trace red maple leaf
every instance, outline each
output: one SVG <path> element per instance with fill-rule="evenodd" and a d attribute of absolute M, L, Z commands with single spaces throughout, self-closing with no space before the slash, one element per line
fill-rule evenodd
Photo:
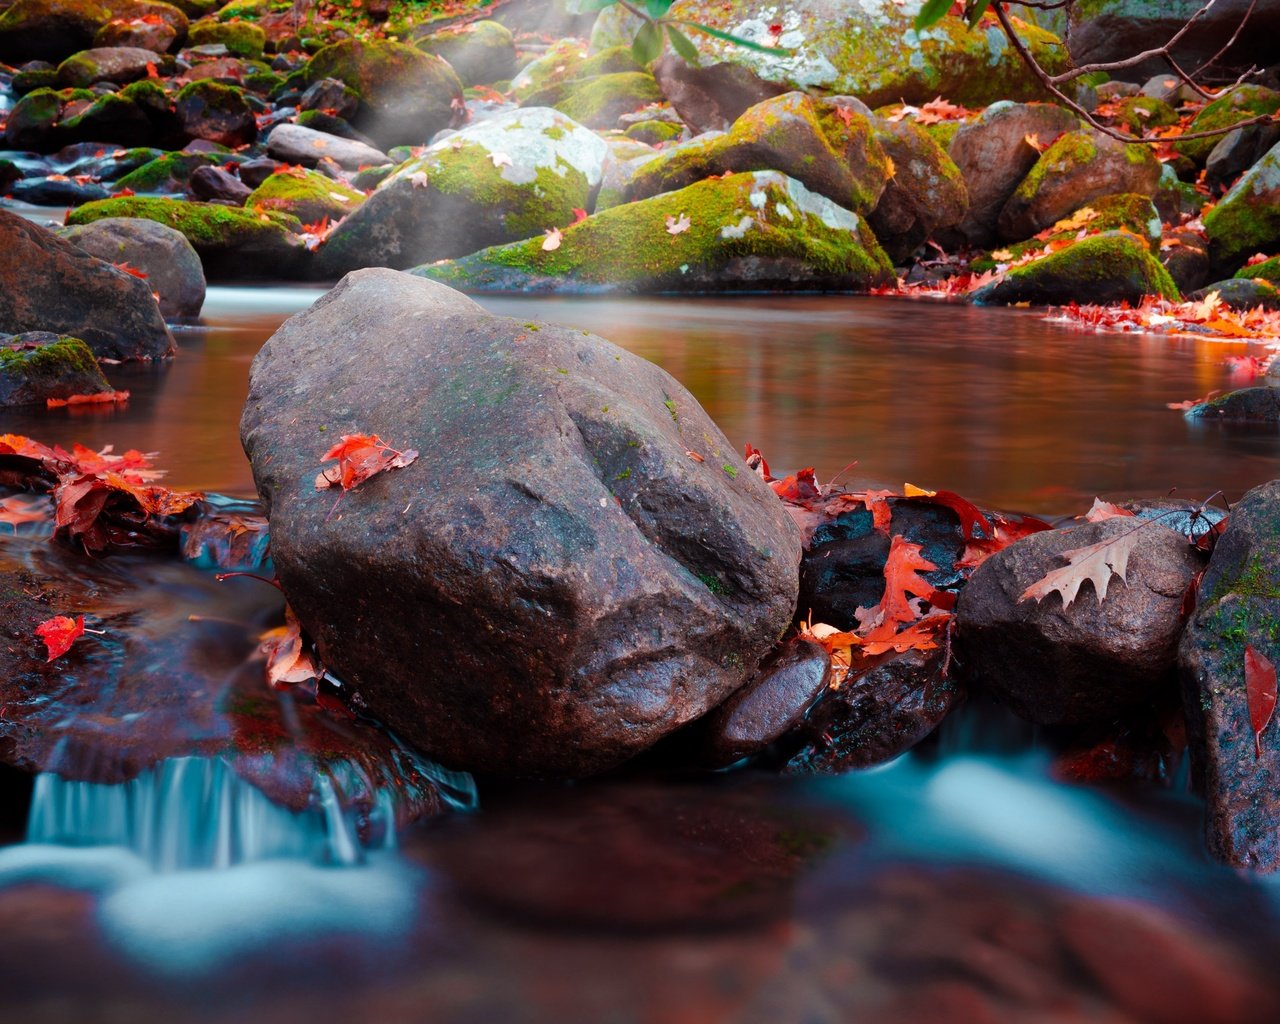
<path fill-rule="evenodd" d="M 76 639 L 85 633 L 84 616 L 73 619 L 67 616 L 56 616 L 40 623 L 36 628 L 36 634 L 46 645 L 48 652 L 47 661 L 51 662 L 68 651 Z"/>
<path fill-rule="evenodd" d="M 385 444 L 377 435 L 356 434 L 345 435 L 320 458 L 325 461 L 336 459 L 339 466 L 325 469 L 316 478 L 315 485 L 318 490 L 339 486 L 345 491 L 353 489 L 377 473 L 387 470 L 407 466 L 418 458 L 418 452 L 411 449 L 399 451 Z"/>

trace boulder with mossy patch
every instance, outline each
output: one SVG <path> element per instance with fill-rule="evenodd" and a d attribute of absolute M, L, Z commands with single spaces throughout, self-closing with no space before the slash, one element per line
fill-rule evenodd
<path fill-rule="evenodd" d="M 1200 110 L 1187 129 L 1187 134 L 1220 130 L 1224 136 L 1232 126 L 1261 115 L 1274 114 L 1280 111 L 1280 92 L 1261 85 L 1243 84 L 1237 86 L 1225 95 L 1209 103 Z M 1203 165 L 1221 140 L 1221 136 L 1208 137 L 1175 142 L 1175 151 Z"/>
<path fill-rule="evenodd" d="M 56 63 L 91 45 L 95 34 L 112 16 L 107 4 L 93 0 L 17 0 L 0 15 L 0 60 L 15 63 L 33 60 L 48 60 Z"/>
<path fill-rule="evenodd" d="M 485 85 L 510 79 L 515 72 L 516 52 L 514 37 L 509 29 L 495 21 L 482 20 L 437 31 L 416 40 L 417 48 L 445 59 L 455 71 L 464 86 Z"/>
<path fill-rule="evenodd" d="M 1234 424 L 1275 425 L 1280 424 L 1280 387 L 1258 386 L 1235 390 L 1195 405 L 1185 413 L 1185 419 Z"/>
<path fill-rule="evenodd" d="M 686 187 L 710 176 L 760 170 L 777 170 L 854 212 L 866 213 L 875 207 L 891 176 L 890 164 L 868 118 L 837 101 L 816 100 L 797 91 L 757 103 L 738 118 L 728 133 L 698 138 L 665 151 L 657 158 L 641 164 L 623 190 L 622 200 L 630 202 Z"/>
<path fill-rule="evenodd" d="M 1280 666 L 1280 480 L 1253 489 L 1232 506 L 1230 519 L 1198 586 L 1198 604 L 1184 632 L 1178 654 L 1193 776 L 1206 800 L 1206 836 L 1211 853 L 1225 863 L 1265 871 L 1280 869 L 1280 747 L 1280 730 L 1274 723 L 1255 734 L 1248 689 L 1248 649 Z"/>
<path fill-rule="evenodd" d="M 1000 237 L 1006 241 L 1021 241 L 1038 233 L 1094 199 L 1118 193 L 1136 193 L 1150 197 L 1157 191 L 1162 167 L 1146 145 L 1123 143 L 1097 132 L 1082 130 L 1064 134 L 1045 150 L 1001 210 L 997 223 Z"/>
<path fill-rule="evenodd" d="M 760 79 L 792 89 L 819 89 L 830 93 L 856 96 L 873 108 L 889 102 L 923 103 L 941 95 L 955 102 L 977 107 L 1001 99 L 1032 100 L 1048 95 L 997 26 L 985 26 L 971 32 L 961 19 L 947 18 L 920 32 L 913 27 L 919 4 L 901 5 L 890 0 L 798 0 L 775 7 L 763 7 L 752 0 L 676 0 L 669 11 L 672 18 L 703 24 L 758 44 L 762 51 L 693 31 L 688 33 L 707 65 L 725 61 L 745 68 Z M 1039 63 L 1053 75 L 1066 68 L 1066 50 L 1054 34 L 1014 17 L 1017 31 Z M 600 21 L 606 24 L 628 16 L 615 6 L 601 13 Z"/>
<path fill-rule="evenodd" d="M 1197 301 L 1202 300 L 1212 293 L 1216 293 L 1220 302 L 1228 308 L 1240 311 L 1259 309 L 1271 312 L 1280 312 L 1280 287 L 1261 279 L 1245 278 L 1233 278 L 1209 284 L 1187 298 Z"/>
<path fill-rule="evenodd" d="M 614 46 L 591 55 L 579 40 L 565 39 L 555 43 L 541 56 L 524 67 L 512 81 L 510 90 L 518 102 L 527 103 L 537 92 L 579 79 L 611 74 L 643 71 L 644 67 L 636 61 L 629 46 Z"/>
<path fill-rule="evenodd" d="M 68 214 L 67 225 L 87 224 L 107 217 L 144 218 L 171 227 L 183 234 L 199 255 L 207 278 L 211 280 L 232 280 L 250 278 L 256 275 L 275 278 L 296 276 L 300 273 L 307 252 L 301 235 L 302 225 L 297 219 L 285 214 L 161 198 L 121 197 L 87 204 Z"/>
<path fill-rule="evenodd" d="M 105 142 L 127 147 L 138 147 L 178 142 L 176 135 L 177 123 L 163 88 L 149 78 L 131 83 L 119 92 L 102 94 L 84 109 L 65 108 L 55 136 L 63 143 L 86 141 Z"/>
<path fill-rule="evenodd" d="M 1280 255 L 1265 260 L 1242 267 L 1236 274 L 1236 278 L 1254 279 L 1261 280 L 1280 287 Z"/>
<path fill-rule="evenodd" d="M 1280 144 L 1278 144 L 1240 178 L 1212 210 L 1202 218 L 1210 243 L 1210 252 L 1215 268 L 1221 272 L 1233 272 L 1255 253 L 1273 251 L 1280 246 Z"/>
<path fill-rule="evenodd" d="M 206 282 L 200 258 L 186 238 L 175 229 L 154 221 L 137 218 L 104 218 L 87 224 L 63 228 L 58 232 L 61 236 L 97 258 L 140 274 L 157 299 L 162 314 L 168 318 L 198 316 L 206 295 Z"/>
<path fill-rule="evenodd" d="M 951 229 L 959 225 L 968 211 L 969 199 L 964 179 L 956 165 L 927 131 L 907 121 L 895 122 L 880 121 L 876 125 L 875 138 L 889 159 L 891 174 L 885 189 L 867 220 L 890 258 L 896 262 L 905 260 L 937 231 Z"/>
<path fill-rule="evenodd" d="M 175 112 L 182 131 L 191 138 L 202 139 L 232 148 L 248 145 L 257 139 L 258 130 L 254 112 L 245 100 L 242 89 L 208 80 L 190 82 L 179 91 L 175 99 Z"/>
<path fill-rule="evenodd" d="M 662 92 L 653 76 L 644 71 L 628 71 L 581 78 L 540 90 L 525 100 L 523 105 L 532 107 L 551 106 L 590 128 L 604 130 L 615 128 L 620 118 L 663 100 Z"/>
<path fill-rule="evenodd" d="M 115 184 L 114 189 L 141 194 L 180 194 L 186 192 L 191 173 L 198 167 L 217 165 L 222 162 L 217 154 L 194 152 L 175 152 L 164 154 L 151 160 L 120 178 Z"/>
<path fill-rule="evenodd" d="M 107 392 L 112 390 L 90 348 L 80 339 L 42 331 L 34 331 L 13 335 L 0 334 L 0 407 L 46 404 L 49 399 L 66 399 L 76 396 Z"/>
<path fill-rule="evenodd" d="M 317 272 L 331 278 L 361 266 L 388 266 L 399 269 L 426 262 L 465 255 L 484 247 L 542 234 L 544 230 L 572 223 L 575 209 L 587 208 L 592 191 L 600 182 L 608 146 L 599 137 L 554 110 L 530 107 L 472 125 L 442 140 L 395 170 L 358 210 L 337 227 L 318 253 Z"/>
<path fill-rule="evenodd" d="M 188 35 L 188 42 L 191 47 L 221 43 L 232 56 L 244 58 L 257 58 L 262 56 L 266 40 L 263 29 L 249 21 L 233 20 L 222 22 L 206 19 L 191 24 Z"/>
<path fill-rule="evenodd" d="M 349 39 L 323 48 L 312 57 L 304 71 L 308 84 L 327 78 L 338 79 L 357 92 L 361 100 L 360 108 L 353 121 L 354 126 L 382 147 L 424 144 L 439 130 L 450 126 L 463 108 L 462 84 L 453 70 L 443 59 L 402 43 Z"/>
<path fill-rule="evenodd" d="M 93 94 L 85 90 L 56 90 L 49 88 L 39 88 L 25 94 L 8 113 L 4 137 L 5 143 L 10 149 L 46 152 L 58 146 L 56 129 L 65 109 L 77 102 L 82 110 L 94 101 Z"/>
<path fill-rule="evenodd" d="M 470 291 L 517 291 L 543 293 L 798 291 L 860 291 L 892 280 L 892 266 L 863 218 L 777 172 L 757 171 L 702 181 L 683 189 L 609 209 L 555 234 L 488 249 L 459 260 L 420 267 L 413 272 Z"/>
<path fill-rule="evenodd" d="M 292 215 L 304 224 L 310 224 L 327 219 L 337 222 L 359 208 L 365 200 L 365 195 L 341 181 L 334 180 L 319 172 L 298 167 L 289 167 L 269 176 L 246 200 L 245 205 L 248 209 L 273 211 Z"/>
<path fill-rule="evenodd" d="M 1042 304 L 1139 302 L 1146 295 L 1157 295 L 1176 301 L 1180 296 L 1167 272 L 1152 254 L 1145 240 L 1126 231 L 1112 231 L 1088 237 L 1024 264 L 1010 268 L 1000 279 L 982 287 L 970 295 L 971 301 L 980 304 Z"/>
<path fill-rule="evenodd" d="M 681 125 L 659 120 L 647 120 L 631 124 L 625 131 L 625 136 L 629 139 L 652 146 L 662 145 L 678 141 L 685 132 Z"/>
<path fill-rule="evenodd" d="M 134 47 L 101 47 L 82 51 L 62 62 L 57 70 L 59 84 L 65 87 L 86 88 L 100 82 L 122 85 L 148 77 L 149 67 L 153 69 L 160 58 L 158 54 L 150 50 Z"/>
<path fill-rule="evenodd" d="M 92 255 L 47 230 L 12 213 L 0 209 L 0 331 L 19 333 L 34 330 L 45 330 L 78 337 L 88 344 L 97 358 L 130 359 L 162 358 L 174 354 L 174 343 L 147 283 Z"/>

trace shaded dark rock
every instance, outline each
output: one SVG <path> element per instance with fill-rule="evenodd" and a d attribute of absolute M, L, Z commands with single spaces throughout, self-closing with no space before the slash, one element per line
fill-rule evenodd
<path fill-rule="evenodd" d="M 1245 311 L 1260 307 L 1269 311 L 1280 311 L 1280 289 L 1266 280 L 1238 277 L 1208 284 L 1187 297 L 1191 300 L 1202 301 L 1210 292 L 1217 292 L 1222 303 L 1232 309 Z"/>
<path fill-rule="evenodd" d="M 32 177 L 13 183 L 8 189 L 8 194 L 16 200 L 36 205 L 55 206 L 78 206 L 88 202 L 107 198 L 110 193 L 101 184 L 45 177 Z"/>
<path fill-rule="evenodd" d="M 789 774 L 830 774 L 882 764 L 905 752 L 929 735 L 962 697 L 965 691 L 950 677 L 948 651 L 942 646 L 932 651 L 913 650 L 872 660 L 870 667 L 856 665 L 838 689 L 828 689 L 795 732 L 780 742 L 801 744 L 787 760 L 783 770 Z"/>
<path fill-rule="evenodd" d="M 822 695 L 830 680 L 830 659 L 824 648 L 812 641 L 793 639 L 767 658 L 753 677 L 696 726 L 702 733 L 705 755 L 712 765 L 728 765 L 761 752 L 776 739 L 799 724 L 816 699 Z"/>
<path fill-rule="evenodd" d="M 9 212 L 0 210 L 0 330 L 16 333 L 31 330 L 49 330 L 83 339 L 98 358 L 131 359 L 158 358 L 173 355 L 175 345 L 146 283 L 94 257 L 69 242 Z"/>
<path fill-rule="evenodd" d="M 301 111 L 323 111 L 339 118 L 349 119 L 358 111 L 360 102 L 359 94 L 338 79 L 326 78 L 315 82 L 302 93 L 298 106 Z"/>
<path fill-rule="evenodd" d="M 92 255 L 111 263 L 123 263 L 145 274 L 146 285 L 158 298 L 160 311 L 166 317 L 193 317 L 199 314 L 205 297 L 206 283 L 200 258 L 185 237 L 175 229 L 154 221 L 135 218 L 105 218 L 85 225 L 63 228 L 60 235 Z"/>
<path fill-rule="evenodd" d="M 739 65 L 724 63 L 695 67 L 673 54 L 665 54 L 653 66 L 653 73 L 665 98 L 678 113 L 682 121 L 697 133 L 725 129 L 750 107 L 766 99 L 789 91 L 787 86 L 763 81 L 750 70 Z"/>
<path fill-rule="evenodd" d="M 111 390 L 92 352 L 82 341 L 47 332 L 33 331 L 11 336 L 0 334 L 0 406 L 44 405 L 48 399 L 61 399 Z"/>
<path fill-rule="evenodd" d="M 1185 413 L 1186 419 L 1216 421 L 1228 423 L 1242 423 L 1275 424 L 1280 423 L 1280 388 L 1259 386 L 1236 390 L 1195 406 Z"/>
<path fill-rule="evenodd" d="M 1040 601 L 1020 599 L 1026 588 L 1067 563 L 1061 553 L 1114 539 L 1135 530 L 1134 522 L 1126 517 L 1034 534 L 989 557 L 974 573 L 960 594 L 956 616 L 957 644 L 966 679 L 995 695 L 1020 716 L 1041 724 L 1073 724 L 1100 720 L 1138 704 L 1171 685 L 1187 590 L 1203 561 L 1182 535 L 1154 522 L 1139 526 L 1128 563 L 1126 581 L 1111 577 L 1105 600 L 1099 601 L 1091 583 L 1081 587 L 1074 602 L 1064 610 L 1061 594 L 1052 593 Z"/>
<path fill-rule="evenodd" d="M 1176 286 L 1184 295 L 1202 288 L 1210 279 L 1211 267 L 1207 240 L 1195 231 L 1175 231 L 1169 233 L 1161 243 L 1160 260 Z"/>
<path fill-rule="evenodd" d="M 746 680 L 792 617 L 800 549 L 798 533 L 774 495 L 749 469 L 681 385 L 652 365 L 583 332 L 494 318 L 452 290 L 388 270 L 365 270 L 349 275 L 315 306 L 285 323 L 255 358 L 241 435 L 271 519 L 273 560 L 292 607 L 315 637 L 327 663 L 399 734 L 448 762 L 506 775 L 581 775 L 618 764 L 716 705 Z M 313 487 L 320 425 L 330 437 L 375 425 L 387 441 L 417 447 L 425 457 L 403 470 L 383 474 L 343 498 L 337 520 L 331 496 Z M 354 340 L 335 350 L 334 337 Z"/>
<path fill-rule="evenodd" d="M 905 260 L 937 231 L 955 228 L 963 221 L 969 206 L 968 192 L 963 177 L 950 157 L 924 129 L 905 120 L 900 122 L 882 122 L 877 126 L 876 139 L 892 162 L 894 170 L 878 203 L 868 217 L 869 224 L 892 261 L 898 263 Z"/>
<path fill-rule="evenodd" d="M 111 16 L 106 5 L 84 0 L 17 0 L 0 15 L 0 60 L 18 62 L 36 59 L 57 62 L 91 45 L 94 35 Z"/>
<path fill-rule="evenodd" d="M 256 140 L 258 132 L 255 116 L 239 89 L 207 80 L 191 82 L 178 93 L 175 103 L 175 111 L 182 131 L 191 138 L 207 140 L 231 148 L 246 145 Z"/>
<path fill-rule="evenodd" d="M 1238 176 L 1251 167 L 1280 141 L 1280 124 L 1259 124 L 1233 130 L 1224 136 L 1211 150 L 1206 165 L 1206 182 L 1212 187 L 1224 188 L 1232 183 Z"/>
<path fill-rule="evenodd" d="M 237 169 L 240 179 L 245 185 L 252 189 L 257 188 L 269 177 L 284 166 L 281 162 L 265 157 L 260 157 L 243 162 Z"/>
<path fill-rule="evenodd" d="M 188 184 L 188 190 L 193 197 L 202 201 L 223 203 L 231 206 L 242 207 L 253 191 L 237 176 L 221 167 L 211 166 L 199 166 L 192 171 Z"/>

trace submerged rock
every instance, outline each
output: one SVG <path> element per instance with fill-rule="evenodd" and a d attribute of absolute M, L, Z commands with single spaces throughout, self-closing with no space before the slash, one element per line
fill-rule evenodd
<path fill-rule="evenodd" d="M 1228 864 L 1268 871 L 1280 869 L 1280 791 L 1274 782 L 1280 773 L 1280 728 L 1273 719 L 1255 744 L 1245 680 L 1245 647 L 1251 646 L 1274 665 L 1280 665 L 1280 481 L 1273 481 L 1250 491 L 1232 507 L 1228 527 L 1218 542 L 1200 585 L 1200 604 L 1188 625 L 1178 653 L 1193 773 L 1206 798 L 1206 838 L 1211 853 Z"/>
<path fill-rule="evenodd" d="M 549 248 L 542 238 L 487 249 L 463 259 L 415 268 L 414 273 L 468 290 L 584 293 L 607 292 L 725 292 L 779 289 L 858 291 L 892 280 L 892 267 L 865 220 L 777 172 L 753 172 L 706 180 L 681 190 L 606 210 L 566 229 L 559 244 Z"/>
<path fill-rule="evenodd" d="M 68 241 L 12 213 L 0 209 L 0 331 L 19 333 L 32 330 L 51 331 L 83 339 L 98 358 L 133 360 L 167 357 L 174 353 L 174 343 L 147 283 L 93 256 Z"/>
<path fill-rule="evenodd" d="M 44 405 L 48 399 L 61 399 L 111 390 L 91 350 L 79 339 L 38 331 L 12 335 L 0 334 L 0 407 L 28 405 Z"/>
<path fill-rule="evenodd" d="M 1203 562 L 1184 536 L 1158 523 L 1138 524 L 1133 518 L 1123 517 L 1032 535 L 991 556 L 976 569 L 960 596 L 956 612 L 957 642 L 967 679 L 996 696 L 1023 718 L 1041 724 L 1074 724 L 1101 720 L 1142 702 L 1172 683 L 1187 591 Z M 1082 587 L 1068 608 L 1059 592 L 1040 599 L 1021 599 L 1024 591 L 1051 571 L 1067 565 L 1062 553 L 1111 540 L 1133 533 L 1125 581 L 1110 577 L 1105 600 L 1099 600 L 1092 584 Z"/>
<path fill-rule="evenodd" d="M 447 763 L 498 775 L 580 775 L 615 766 L 713 707 L 744 682 L 792 618 L 800 547 L 797 531 L 773 493 L 753 474 L 682 386 L 653 365 L 582 332 L 497 318 L 448 288 L 391 271 L 354 272 L 309 310 L 289 320 L 257 355 L 241 435 L 271 519 L 272 557 L 292 607 L 316 639 L 326 661 L 399 734 Z M 334 503 L 313 484 L 326 438 L 369 430 L 424 454 L 406 469 L 380 475 Z"/>

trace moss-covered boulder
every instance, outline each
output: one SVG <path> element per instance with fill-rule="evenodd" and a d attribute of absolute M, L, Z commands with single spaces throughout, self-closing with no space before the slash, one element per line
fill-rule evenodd
<path fill-rule="evenodd" d="M 12 335 L 0 334 L 0 408 L 27 405 L 43 405 L 50 399 L 66 399 L 72 396 L 98 393 L 112 390 L 91 350 L 81 339 L 41 331 Z"/>
<path fill-rule="evenodd" d="M 120 178 L 115 184 L 115 189 L 141 194 L 180 194 L 186 192 L 191 173 L 197 168 L 203 166 L 214 166 L 222 162 L 217 154 L 197 152 L 174 152 L 164 154 L 147 162 Z"/>
<path fill-rule="evenodd" d="M 124 85 L 148 76 L 149 66 L 153 67 L 160 59 L 155 52 L 135 47 L 100 47 L 82 51 L 62 62 L 57 70 L 59 84 L 65 87 L 87 88 L 98 82 L 107 82 L 119 85 Z"/>
<path fill-rule="evenodd" d="M 762 79 L 793 89 L 817 88 L 838 94 L 854 95 L 872 107 L 892 102 L 923 103 L 939 95 L 967 105 L 980 106 L 1002 99 L 1025 100 L 1045 98 L 1045 91 L 996 26 L 970 31 L 960 19 L 945 19 L 926 31 L 916 33 L 913 24 L 918 4 L 902 5 L 891 0 L 798 0 L 769 9 L 749 0 L 675 0 L 670 16 L 695 22 L 780 50 L 760 52 L 699 33 L 689 33 L 708 64 L 727 62 L 743 66 Z M 1066 67 L 1066 50 L 1054 34 L 1015 18 L 1020 34 L 1042 65 L 1054 74 Z M 616 7 L 601 14 L 603 23 L 626 15 Z"/>
<path fill-rule="evenodd" d="M 206 282 L 200 258 L 186 238 L 177 230 L 155 221 L 138 218 L 104 218 L 87 224 L 62 228 L 58 234 L 93 256 L 118 266 L 123 265 L 141 274 L 157 300 L 162 314 L 167 318 L 198 317 L 206 295 Z"/>
<path fill-rule="evenodd" d="M 669 121 L 654 119 L 637 122 L 629 126 L 624 133 L 627 138 L 647 145 L 654 146 L 662 145 L 679 140 L 683 133 L 683 126 Z"/>
<path fill-rule="evenodd" d="M 622 201 L 629 202 L 686 187 L 710 176 L 759 170 L 776 170 L 855 212 L 866 213 L 875 207 L 891 176 L 890 164 L 868 118 L 837 102 L 815 100 L 797 91 L 758 103 L 739 116 L 728 133 L 696 138 L 642 164 L 623 190 Z"/>
<path fill-rule="evenodd" d="M 460 260 L 419 267 L 412 272 L 465 290 L 553 293 L 762 291 L 774 289 L 859 291 L 892 280 L 892 265 L 862 218 L 778 172 L 757 171 L 697 182 L 687 188 L 606 210 L 564 230 L 558 245 L 544 236 L 487 249 Z"/>
<path fill-rule="evenodd" d="M 465 255 L 491 245 L 530 237 L 573 222 L 574 210 L 588 207 L 592 190 L 600 183 L 607 146 L 598 136 L 553 110 L 530 107 L 473 125 L 428 148 L 422 155 L 403 164 L 379 186 L 360 209 L 338 226 L 318 253 L 318 273 L 331 278 L 362 266 L 388 266 L 400 269 L 435 260 Z"/>
<path fill-rule="evenodd" d="M 77 99 L 83 108 L 93 101 L 93 95 L 83 90 L 73 91 L 69 90 L 57 91 L 50 88 L 38 88 L 22 97 L 9 113 L 6 124 L 4 138 L 7 147 L 16 150 L 47 151 L 57 147 L 55 131 L 65 106 Z"/>
<path fill-rule="evenodd" d="M 296 218 L 283 214 L 161 198 L 123 197 L 86 204 L 68 215 L 67 225 L 78 225 L 109 217 L 144 218 L 171 227 L 183 234 L 200 256 L 207 280 L 235 280 L 255 277 L 286 278 L 300 275 L 306 251 L 301 234 L 302 226 Z"/>
<path fill-rule="evenodd" d="M 888 157 L 892 173 L 885 189 L 867 219 L 886 252 L 895 263 L 905 260 L 937 231 L 951 229 L 959 225 L 968 211 L 969 199 L 964 179 L 954 162 L 928 132 L 912 122 L 878 122 L 874 137 Z"/>
<path fill-rule="evenodd" d="M 509 29 L 495 21 L 481 20 L 470 24 L 441 30 L 417 40 L 415 45 L 423 51 L 443 58 L 449 63 L 465 86 L 488 84 L 511 79 L 516 67 L 516 51 L 514 37 Z"/>
<path fill-rule="evenodd" d="M 191 138 L 202 139 L 232 148 L 248 145 L 257 139 L 258 130 L 254 112 L 245 99 L 241 89 L 206 79 L 191 82 L 182 88 L 176 96 L 174 108 L 182 132 Z"/>
<path fill-rule="evenodd" d="M 1207 104 L 1197 115 L 1188 129 L 1188 133 L 1221 130 L 1225 131 L 1234 125 L 1262 114 L 1273 114 L 1280 110 L 1280 93 L 1261 85 L 1243 84 L 1236 87 L 1224 96 Z M 1202 166 L 1221 138 L 1208 137 L 1177 142 L 1174 149 Z"/>
<path fill-rule="evenodd" d="M 615 46 L 592 55 L 578 39 L 564 39 L 555 43 L 541 56 L 524 67 L 511 82 L 511 92 L 520 103 L 526 102 L 537 92 L 575 80 L 625 72 L 639 72 L 645 70 L 635 59 L 629 46 Z"/>
<path fill-rule="evenodd" d="M 315 171 L 297 167 L 289 167 L 269 176 L 246 200 L 245 205 L 249 210 L 263 210 L 289 214 L 304 224 L 311 224 L 326 219 L 337 222 L 359 208 L 365 200 L 365 195 L 342 182 Z"/>
<path fill-rule="evenodd" d="M 1280 144 L 1276 144 L 1261 160 L 1245 173 L 1210 212 L 1203 217 L 1205 229 L 1210 241 L 1210 252 L 1215 267 L 1221 272 L 1233 272 L 1255 253 L 1275 251 L 1280 245 Z"/>
<path fill-rule="evenodd" d="M 445 60 L 401 43 L 351 39 L 323 48 L 312 57 L 304 71 L 308 84 L 327 78 L 339 79 L 359 94 L 362 104 L 353 121 L 354 126 L 384 148 L 401 144 L 418 145 L 427 142 L 435 133 L 451 124 L 463 102 L 461 82 Z"/>
<path fill-rule="evenodd" d="M 257 58 L 262 56 L 267 37 L 261 27 L 249 21 L 233 20 L 222 22 L 210 19 L 202 19 L 190 25 L 187 42 L 193 46 L 222 44 L 231 55 L 243 58 Z"/>
<path fill-rule="evenodd" d="M 170 138 L 173 123 L 163 91 L 154 82 L 143 80 L 134 83 L 117 93 L 104 93 L 83 109 L 66 108 L 57 127 L 56 138 L 63 144 L 92 141 L 112 143 L 125 147 L 144 147 L 175 139 Z"/>
<path fill-rule="evenodd" d="M 523 102 L 527 106 L 551 106 L 587 127 L 602 130 L 616 127 L 619 118 L 662 100 L 663 95 L 655 78 L 647 72 L 628 71 L 575 79 L 569 82 L 539 90 Z"/>
<path fill-rule="evenodd" d="M 93 0 L 17 0 L 0 15 L 0 60 L 17 64 L 32 60 L 61 61 L 77 52 L 90 46 L 98 29 L 110 19 L 111 12 L 107 4 Z"/>
<path fill-rule="evenodd" d="M 1082 130 L 1066 133 L 1045 150 L 1001 210 L 997 223 L 999 236 L 1006 241 L 1021 241 L 1048 227 L 1095 198 L 1118 193 L 1135 193 L 1150 196 L 1156 192 L 1162 168 L 1148 146 L 1122 143 L 1096 132 Z"/>
<path fill-rule="evenodd" d="M 1258 263 L 1243 267 L 1234 275 L 1238 278 L 1261 280 L 1280 287 L 1280 256 L 1276 256 Z"/>
<path fill-rule="evenodd" d="M 1169 275 L 1152 254 L 1145 240 L 1125 231 L 1114 231 L 1088 237 L 1059 250 L 1007 271 L 1003 278 L 979 289 L 970 296 L 971 301 L 980 304 L 1042 304 L 1139 302 L 1145 295 L 1158 295 L 1175 300 L 1180 297 Z"/>

